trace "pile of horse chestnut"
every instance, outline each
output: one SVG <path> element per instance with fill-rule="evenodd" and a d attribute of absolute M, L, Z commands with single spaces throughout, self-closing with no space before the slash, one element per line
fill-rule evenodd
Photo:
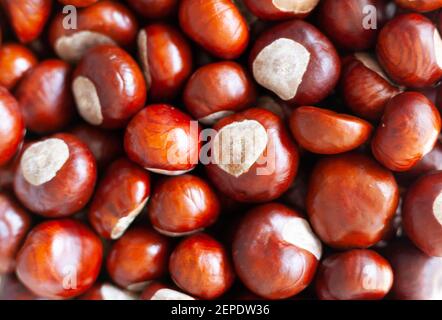
<path fill-rule="evenodd" d="M 0 0 L 0 300 L 69 299 L 105 300 L 286 299 L 352 300 L 367 299 L 442 299 L 442 151 L 441 126 L 442 96 L 442 0 L 7 0 Z"/>

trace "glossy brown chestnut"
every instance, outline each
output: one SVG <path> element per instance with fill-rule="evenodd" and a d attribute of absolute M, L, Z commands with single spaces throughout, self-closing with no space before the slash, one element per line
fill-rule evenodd
<path fill-rule="evenodd" d="M 50 218 L 70 216 L 80 210 L 86 205 L 93 193 L 97 174 L 95 159 L 85 144 L 73 135 L 63 133 L 59 133 L 30 144 L 23 153 L 14 180 L 14 189 L 15 193 L 24 206 L 35 213 Z"/>
<path fill-rule="evenodd" d="M 191 38 L 209 52 L 219 58 L 226 59 L 233 59 L 237 58 L 243 53 L 247 46 L 249 39 L 249 33 L 247 23 L 234 3 L 229 0 L 181 0 L 179 10 L 179 20 L 182 30 Z"/>
<path fill-rule="evenodd" d="M 97 301 L 108 300 L 116 301 L 123 300 L 136 300 L 136 296 L 129 292 L 121 289 L 109 283 L 97 283 L 85 293 L 77 298 L 79 300 L 93 300 Z"/>
<path fill-rule="evenodd" d="M 25 121 L 26 127 L 31 131 L 36 133 L 43 134 L 62 130 L 68 125 L 75 115 L 75 107 L 70 87 L 71 79 L 71 67 L 63 60 L 45 60 L 29 71 L 23 78 L 17 87 L 15 94 Z"/>
<path fill-rule="evenodd" d="M 205 125 L 212 125 L 222 118 L 244 109 L 252 106 L 256 99 L 256 89 L 253 81 L 243 68 L 239 63 L 224 61 L 206 65 L 198 69 L 189 80 L 184 90 L 183 97 L 184 104 L 191 115 Z"/>
<path fill-rule="evenodd" d="M 143 210 L 150 196 L 150 178 L 149 173 L 135 164 L 124 158 L 120 158 L 111 164 L 107 170 L 106 174 L 100 182 L 91 203 L 88 214 L 90 223 L 101 237 L 108 239 L 117 239 L 121 237 L 134 220 Z"/>
<path fill-rule="evenodd" d="M 199 127 L 196 121 L 193 121 L 188 115 L 169 105 L 160 104 L 149 106 L 138 113 L 129 124 L 126 130 L 124 144 L 126 152 L 131 160 L 137 163 L 148 170 L 156 173 L 170 175 L 178 175 L 193 170 L 198 163 L 200 146 L 199 135 Z"/>
<path fill-rule="evenodd" d="M 1 0 L 0 4 L 2 5 L 4 10 L 9 17 L 10 23 L 21 43 L 27 43 L 32 41 L 39 37 L 49 17 L 52 6 L 52 0 Z"/>
<path fill-rule="evenodd" d="M 427 12 L 436 10 L 442 8 L 442 1 L 440 0 L 395 0 L 396 4 L 405 9 L 407 9 L 420 12 Z"/>
<path fill-rule="evenodd" d="M 9 90 L 13 89 L 26 72 L 32 68 L 37 64 L 37 59 L 35 55 L 26 47 L 22 45 L 13 43 L 9 43 L 7 44 L 3 44 L 0 48 L 0 86 L 3 86 Z"/>
<path fill-rule="evenodd" d="M 264 202 L 274 200 L 283 194 L 291 185 L 296 175 L 299 161 L 299 154 L 297 148 L 293 143 L 281 119 L 273 113 L 264 109 L 253 108 L 225 118 L 218 122 L 214 127 L 216 133 L 211 142 L 211 156 L 206 167 L 207 174 L 214 185 L 222 192 L 233 199 L 242 202 Z"/>
<path fill-rule="evenodd" d="M 123 140 L 119 132 L 115 131 L 106 130 L 84 123 L 80 123 L 71 129 L 70 133 L 74 135 L 87 145 L 95 158 L 99 169 L 105 169 L 112 161 L 116 159 L 124 153 L 123 144 Z"/>
<path fill-rule="evenodd" d="M 299 107 L 291 114 L 290 123 L 291 130 L 297 142 L 305 149 L 311 152 L 321 154 L 337 154 L 346 152 L 357 148 L 366 142 L 370 138 L 373 128 L 371 124 L 359 118 L 343 114 L 339 114 L 330 110 L 313 107 Z"/>
<path fill-rule="evenodd" d="M 0 274 L 11 272 L 15 270 L 15 261 L 16 255 L 26 235 L 30 228 L 31 222 L 30 215 L 9 195 L 4 193 L 0 193 Z"/>
<path fill-rule="evenodd" d="M 352 112 L 361 117 L 368 120 L 379 120 L 382 116 L 386 105 L 389 100 L 401 92 L 401 89 L 394 85 L 381 68 L 375 58 L 368 54 L 360 52 L 346 58 L 343 67 L 340 84 L 342 96 L 346 105 Z"/>
<path fill-rule="evenodd" d="M 167 270 L 167 264 L 170 252 L 170 243 L 168 239 L 149 228 L 136 227 L 129 230 L 118 240 L 114 243 L 107 258 L 107 270 L 113 281 L 122 287 L 134 291 L 141 291 L 147 285 L 149 281 L 157 279 L 166 274 Z"/>
<path fill-rule="evenodd" d="M 22 143 L 25 133 L 25 128 L 24 121 L 17 102 L 15 98 L 10 94 L 8 90 L 0 86 L 0 163 L 1 167 L 11 160 Z"/>
<path fill-rule="evenodd" d="M 196 176 L 187 174 L 181 176 L 165 178 L 156 186 L 148 205 L 148 211 L 151 222 L 154 228 L 159 232 L 169 236 L 180 236 L 185 235 L 199 231 L 213 224 L 217 219 L 220 212 L 220 204 L 216 194 L 208 184 L 202 179 Z"/>
<path fill-rule="evenodd" d="M 342 0 L 338 1 L 332 0 L 324 0 L 320 2 L 317 20 L 319 27 L 331 40 L 337 46 L 343 49 L 354 51 L 358 51 L 370 49 L 374 47 L 379 32 L 386 19 L 387 1 L 383 0 Z"/>
<path fill-rule="evenodd" d="M 244 3 L 251 12 L 256 16 L 261 19 L 266 20 L 280 20 L 294 18 L 303 18 L 310 14 L 310 13 L 316 6 L 319 2 L 319 0 L 296 0 L 292 1 L 282 0 L 244 0 Z"/>
<path fill-rule="evenodd" d="M 343 249 L 348 248 L 368 248 L 382 239 L 388 228 L 397 208 L 399 199 L 399 190 L 393 175 L 370 158 L 359 154 L 345 154 L 322 159 L 318 162 L 311 176 L 306 203 L 307 210 L 312 226 L 322 241 L 332 247 Z"/>
<path fill-rule="evenodd" d="M 232 248 L 235 268 L 240 279 L 251 291 L 260 296 L 269 299 L 283 299 L 296 295 L 307 287 L 312 280 L 322 253 L 322 244 L 311 229 L 309 224 L 300 213 L 280 204 L 270 203 L 252 209 L 244 218 L 236 231 Z"/>
<path fill-rule="evenodd" d="M 442 39 L 437 29 L 429 19 L 419 14 L 405 14 L 400 15 L 389 21 L 380 33 L 377 42 L 377 54 L 380 63 L 389 76 L 397 83 L 404 86 L 418 88 L 431 86 L 441 79 L 442 75 Z"/>
<path fill-rule="evenodd" d="M 90 124 L 107 128 L 115 128 L 124 127 L 133 115 L 143 108 L 146 101 L 147 91 L 146 84 L 142 73 L 136 62 L 129 54 L 119 47 L 111 45 L 101 45 L 90 50 L 83 58 L 78 65 L 73 76 L 72 89 L 79 113 Z"/>
<path fill-rule="evenodd" d="M 392 265 L 394 272 L 394 282 L 392 290 L 392 298 L 399 300 L 438 300 L 442 299 L 442 283 L 440 279 L 442 267 L 442 258 L 438 257 L 431 257 L 422 252 L 407 241 L 402 241 L 391 244 L 387 249 L 388 252 L 386 256 Z"/>
<path fill-rule="evenodd" d="M 393 284 L 393 271 L 388 261 L 376 252 L 371 250 L 361 250 L 356 249 L 341 253 L 335 254 L 327 258 L 321 262 L 316 279 L 316 292 L 320 300 L 379 300 L 385 297 L 390 290 Z"/>
<path fill-rule="evenodd" d="M 194 298 L 175 289 L 162 283 L 154 281 L 149 284 L 144 290 L 140 298 L 142 300 L 195 300 Z"/>
<path fill-rule="evenodd" d="M 69 17 L 62 14 L 56 15 L 51 24 L 49 30 L 49 41 L 53 49 L 60 58 L 66 61 L 74 63 L 79 61 L 88 50 L 98 45 L 109 44 L 123 46 L 127 46 L 133 43 L 136 37 L 138 26 L 135 16 L 124 5 L 114 1 L 100 1 L 88 7 L 80 10 L 77 12 L 77 24 L 75 28 L 69 24 L 70 28 L 64 28 L 65 19 L 69 23 Z"/>
<path fill-rule="evenodd" d="M 134 10 L 137 13 L 141 15 L 145 18 L 152 19 L 160 19 L 168 17 L 175 13 L 177 10 L 178 4 L 178 0 L 126 0 L 129 4 Z"/>
<path fill-rule="evenodd" d="M 61 3 L 65 5 L 72 5 L 76 7 L 86 7 L 91 5 L 99 1 L 100 0 L 57 0 Z"/>
<path fill-rule="evenodd" d="M 82 294 L 92 286 L 100 271 L 103 253 L 101 241 L 91 230 L 81 223 L 70 219 L 54 220 L 41 223 L 30 232 L 17 256 L 17 266 L 16 270 L 18 278 L 32 291 L 39 296 L 52 299 L 68 299 Z"/>
<path fill-rule="evenodd" d="M 273 92 L 283 100 L 298 105 L 312 105 L 324 99 L 334 88 L 339 78 L 341 64 L 337 53 L 331 42 L 314 26 L 301 20 L 294 20 L 281 23 L 267 30 L 260 35 L 254 45 L 250 54 L 249 63 L 255 80 L 263 87 Z"/>
<path fill-rule="evenodd" d="M 171 100 L 177 96 L 185 82 L 191 74 L 193 65 L 192 54 L 191 49 L 187 41 L 178 29 L 170 25 L 157 23 L 150 25 L 141 30 L 138 35 L 138 53 L 145 76 L 150 97 L 153 101 L 158 101 L 162 102 Z"/>
<path fill-rule="evenodd" d="M 230 288 L 233 283 L 235 275 L 229 256 L 223 245 L 208 235 L 203 233 L 199 233 L 182 240 L 172 253 L 169 264 L 169 270 L 172 278 L 179 287 L 190 294 L 203 299 L 214 299 L 220 297 Z"/>
<path fill-rule="evenodd" d="M 406 92 L 396 96 L 389 101 L 387 105 L 383 116 L 381 122 L 376 131 L 372 143 L 372 151 L 376 159 L 387 168 L 394 171 L 406 171 L 410 169 L 415 165 L 427 154 L 432 150 L 438 138 L 441 128 L 441 118 L 439 112 L 431 102 L 422 94 L 415 92 Z"/>
<path fill-rule="evenodd" d="M 429 174 L 421 178 L 408 189 L 404 202 L 402 212 L 402 219 L 404 229 L 409 238 L 413 241 L 415 245 L 428 255 L 442 257 L 442 170 Z"/>

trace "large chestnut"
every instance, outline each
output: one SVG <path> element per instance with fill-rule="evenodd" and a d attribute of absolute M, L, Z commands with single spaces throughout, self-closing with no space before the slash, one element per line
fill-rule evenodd
<path fill-rule="evenodd" d="M 349 251 L 332 255 L 323 260 L 320 265 L 316 279 L 316 292 L 320 300 L 379 300 L 384 298 L 390 290 L 393 284 L 393 271 L 388 261 L 376 252 L 371 250 L 354 249 Z"/>
<path fill-rule="evenodd" d="M 167 267 L 170 251 L 170 240 L 150 228 L 136 227 L 129 230 L 118 240 L 113 244 L 108 255 L 106 264 L 108 272 L 113 281 L 123 288 L 134 291 L 141 291 L 152 280 L 158 279 L 167 273 Z"/>
<path fill-rule="evenodd" d="M 249 40 L 249 33 L 247 24 L 239 10 L 231 0 L 181 0 L 179 10 L 179 20 L 182 30 L 192 39 L 212 54 L 223 59 L 231 59 L 238 58 L 245 50 Z"/>
<path fill-rule="evenodd" d="M 394 171 L 406 171 L 410 169 L 415 165 L 427 154 L 432 150 L 436 142 L 441 129 L 441 118 L 439 112 L 431 102 L 422 94 L 415 92 L 406 92 L 396 96 L 389 101 L 386 107 L 384 114 L 372 140 L 372 151 L 376 159 L 387 168 Z"/>
<path fill-rule="evenodd" d="M 377 53 L 380 63 L 389 76 L 397 83 L 409 87 L 418 88 L 431 86 L 440 80 L 442 76 L 442 39 L 437 29 L 429 19 L 419 14 L 404 14 L 396 17 L 389 21 L 381 31 L 377 41 Z"/>
<path fill-rule="evenodd" d="M 214 185 L 223 193 L 235 200 L 243 202 L 264 202 L 274 200 L 283 194 L 291 185 L 296 175 L 299 161 L 299 154 L 297 148 L 291 140 L 282 120 L 275 114 L 264 109 L 253 108 L 225 118 L 218 122 L 214 127 L 216 134 L 212 139 L 210 145 L 211 156 L 206 167 L 207 174 Z"/>
<path fill-rule="evenodd" d="M 139 67 L 133 58 L 125 50 L 113 45 L 101 45 L 90 50 L 81 60 L 77 66 L 73 77 L 72 88 L 78 110 L 83 119 L 93 125 L 101 126 L 105 128 L 116 128 L 123 127 L 127 124 L 131 117 L 144 107 L 147 95 L 147 90 L 145 81 L 142 73 Z"/>
<path fill-rule="evenodd" d="M 16 274 L 25 286 L 38 295 L 46 298 L 57 299 L 68 299 L 82 294 L 93 285 L 100 271 L 103 253 L 102 242 L 88 227 L 77 221 L 68 219 L 46 221 L 35 227 L 28 235 L 17 256 Z"/>
<path fill-rule="evenodd" d="M 308 222 L 300 213 L 280 204 L 272 203 L 253 208 L 243 219 L 236 230 L 232 248 L 234 263 L 238 276 L 251 291 L 260 296 L 269 299 L 283 299 L 296 295 L 307 287 L 312 280 L 322 253 L 322 247 L 321 243 L 312 230 Z"/>
<path fill-rule="evenodd" d="M 339 114 L 330 110 L 313 107 L 298 107 L 292 114 L 290 120 L 290 125 L 293 135 L 300 146 L 311 152 L 322 154 L 334 154 L 343 153 L 357 148 L 369 139 L 373 129 L 371 124 L 359 118 L 343 114 Z"/>
<path fill-rule="evenodd" d="M 33 52 L 23 45 L 11 43 L 0 45 L 0 86 L 3 86 L 9 90 L 13 89 L 23 76 L 23 75 L 37 64 L 37 59 Z"/>
<path fill-rule="evenodd" d="M 319 0 L 294 0 L 290 1 L 282 0 L 244 0 L 244 3 L 251 12 L 256 16 L 261 19 L 266 20 L 281 20 L 293 18 L 303 18 L 310 14 L 310 13 L 316 6 L 319 2 Z"/>
<path fill-rule="evenodd" d="M 169 270 L 172 278 L 177 285 L 186 292 L 203 299 L 214 299 L 220 297 L 230 288 L 233 283 L 235 275 L 228 253 L 222 244 L 208 235 L 203 233 L 199 233 L 182 240 L 172 253 L 169 264 Z"/>
<path fill-rule="evenodd" d="M 382 167 L 368 156 L 353 153 L 329 157 L 320 160 L 315 167 L 311 176 L 306 202 L 306 207 L 312 226 L 322 241 L 332 247 L 343 249 L 354 248 L 367 248 L 381 240 L 387 231 L 393 218 L 398 205 L 399 197 L 399 192 L 397 184 L 392 173 Z"/>
<path fill-rule="evenodd" d="M 93 193 L 97 174 L 96 163 L 92 154 L 85 144 L 73 135 L 63 133 L 59 133 L 28 145 L 22 154 L 19 166 L 15 175 L 14 188 L 15 193 L 24 206 L 35 213 L 47 217 L 64 217 L 74 214 L 86 205 Z"/>
<path fill-rule="evenodd" d="M 150 180 L 149 173 L 135 164 L 124 158 L 122 158 L 112 163 L 107 170 L 106 174 L 100 182 L 91 203 L 88 214 L 89 220 L 91 224 L 100 236 L 107 239 L 116 239 L 122 236 L 126 230 L 145 207 L 150 195 Z"/>
<path fill-rule="evenodd" d="M 301 20 L 294 20 L 281 23 L 263 32 L 256 41 L 250 54 L 249 63 L 255 79 L 260 85 L 278 95 L 282 100 L 299 105 L 309 105 L 317 103 L 329 95 L 334 88 L 339 78 L 341 65 L 339 57 L 332 43 L 314 26 Z"/>
<path fill-rule="evenodd" d="M 220 212 L 220 204 L 217 196 L 210 186 L 202 179 L 196 176 L 187 174 L 181 176 L 165 178 L 156 186 L 148 205 L 148 211 L 151 222 L 154 228 L 159 232 L 169 236 L 180 236 L 199 231 L 213 224 L 216 220 Z"/>
<path fill-rule="evenodd" d="M 147 82 L 147 86 L 150 90 L 150 98 L 154 101 L 169 101 L 175 98 L 190 75 L 193 67 L 192 54 L 191 49 L 187 41 L 178 29 L 170 25 L 158 23 L 147 26 L 138 33 L 138 53 L 145 76 Z"/>
<path fill-rule="evenodd" d="M 253 81 L 243 68 L 239 63 L 225 61 L 205 65 L 196 71 L 189 80 L 184 90 L 183 99 L 187 109 L 197 120 L 206 125 L 212 125 L 222 118 L 249 107 L 256 101 L 256 90 Z"/>
<path fill-rule="evenodd" d="M 200 146 L 199 134 L 200 129 L 198 123 L 194 121 L 186 114 L 170 105 L 159 104 L 148 106 L 137 114 L 128 125 L 126 129 L 124 145 L 127 153 L 130 159 L 150 171 L 157 173 L 169 175 L 179 175 L 194 169 L 198 163 Z"/>

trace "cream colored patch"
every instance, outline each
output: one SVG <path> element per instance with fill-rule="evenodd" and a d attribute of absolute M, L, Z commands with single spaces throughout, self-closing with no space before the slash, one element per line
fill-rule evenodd
<path fill-rule="evenodd" d="M 436 198 L 433 203 L 433 213 L 438 222 L 442 225 L 442 191 Z"/>
<path fill-rule="evenodd" d="M 93 82 L 87 78 L 81 76 L 74 79 L 72 86 L 73 92 L 77 107 L 78 110 L 83 119 L 93 125 L 100 125 L 103 121 L 103 117 L 101 109 L 101 105 L 96 88 Z"/>
<path fill-rule="evenodd" d="M 109 37 L 100 33 L 95 32 L 91 31 L 80 31 L 68 36 L 63 36 L 57 39 L 54 45 L 54 49 L 57 55 L 62 59 L 69 62 L 74 63 L 78 62 L 88 50 L 96 46 L 104 44 L 109 44 L 116 45 L 115 41 Z"/>
<path fill-rule="evenodd" d="M 169 289 L 159 289 L 151 298 L 151 300 L 195 300 L 193 297 L 177 291 Z"/>
<path fill-rule="evenodd" d="M 224 118 L 233 114 L 235 113 L 231 111 L 220 111 L 211 114 L 205 117 L 199 119 L 197 120 L 205 125 L 212 125 Z"/>
<path fill-rule="evenodd" d="M 311 11 L 315 8 L 319 1 L 320 0 L 272 0 L 273 5 L 278 9 L 284 12 L 292 12 L 296 14 L 302 14 L 307 13 Z"/>
<path fill-rule="evenodd" d="M 152 83 L 152 78 L 150 70 L 149 60 L 148 59 L 147 36 L 146 32 L 144 30 L 140 31 L 137 39 L 139 54 L 139 56 L 148 88 L 150 88 Z"/>
<path fill-rule="evenodd" d="M 434 38 L 433 36 L 435 56 L 437 65 L 441 68 L 442 68 L 442 40 L 440 35 L 437 29 L 434 32 Z"/>
<path fill-rule="evenodd" d="M 127 286 L 127 288 L 129 291 L 138 292 L 142 291 L 152 282 L 150 281 L 142 281 L 144 282 L 135 283 Z"/>
<path fill-rule="evenodd" d="M 120 218 L 112 230 L 111 235 L 111 239 L 115 240 L 121 237 L 127 229 L 143 209 L 145 206 L 149 198 L 146 198 L 145 200 L 132 211 L 127 215 L 124 217 Z"/>
<path fill-rule="evenodd" d="M 215 135 L 213 146 L 214 163 L 218 165 L 223 170 L 231 175 L 238 177 L 247 172 L 256 162 L 266 149 L 268 141 L 268 136 L 264 127 L 258 122 L 254 120 L 246 120 L 239 122 L 235 122 L 225 126 Z"/>
<path fill-rule="evenodd" d="M 167 170 L 151 168 L 144 168 L 147 170 L 154 173 L 163 175 L 172 176 L 178 176 L 184 174 L 193 170 L 194 168 L 187 170 L 175 170 L 177 171 L 171 170 Z"/>
<path fill-rule="evenodd" d="M 277 94 L 281 99 L 286 101 L 292 99 L 296 96 L 298 89 L 302 82 L 303 77 L 307 70 L 310 59 L 310 53 L 303 45 L 290 39 L 282 38 L 273 42 L 263 49 L 257 56 L 252 66 L 254 77 L 259 84 Z"/>
<path fill-rule="evenodd" d="M 109 284 L 103 284 L 101 288 L 101 294 L 103 298 L 103 300 L 136 300 L 136 297 L 133 295 L 114 286 Z"/>
<path fill-rule="evenodd" d="M 171 237 L 182 237 L 187 236 L 200 232 L 204 230 L 204 228 L 199 229 L 188 232 L 177 233 L 168 231 L 155 227 L 154 228 L 155 230 L 164 235 Z"/>
<path fill-rule="evenodd" d="M 69 149 L 67 145 L 62 139 L 51 138 L 43 141 L 32 144 L 23 154 L 21 161 L 21 167 L 22 173 L 26 181 L 34 186 L 38 186 L 50 181 L 55 177 L 57 173 L 69 159 Z"/>
<path fill-rule="evenodd" d="M 309 252 L 316 257 L 319 262 L 322 254 L 322 245 L 320 241 L 313 232 L 309 224 L 306 219 L 300 218 L 294 218 L 289 221 L 284 227 L 282 231 L 282 237 L 285 241 Z"/>

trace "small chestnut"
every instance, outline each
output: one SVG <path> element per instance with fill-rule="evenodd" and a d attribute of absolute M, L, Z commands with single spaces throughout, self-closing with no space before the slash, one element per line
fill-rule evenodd
<path fill-rule="evenodd" d="M 311 223 L 318 236 L 329 246 L 340 249 L 357 248 L 366 248 L 375 244 L 382 239 L 388 229 L 396 211 L 399 200 L 399 193 L 398 186 L 391 172 L 385 169 L 369 157 L 354 153 L 322 158 L 316 165 L 311 175 L 306 202 L 306 208 Z"/>
<path fill-rule="evenodd" d="M 14 179 L 14 192 L 23 205 L 33 212 L 46 217 L 64 217 L 74 214 L 85 206 L 91 197 L 94 190 L 97 172 L 95 159 L 85 144 L 73 135 L 63 133 L 59 133 L 29 144 L 23 152 Z"/>
<path fill-rule="evenodd" d="M 157 105 L 151 105 L 140 111 L 131 121 L 126 129 L 124 144 L 126 152 L 130 159 L 150 171 L 161 174 L 170 175 L 179 175 L 194 169 L 198 163 L 200 146 L 199 135 L 199 125 L 186 114 L 170 105 L 159 104 Z"/>
<path fill-rule="evenodd" d="M 190 114 L 203 124 L 208 125 L 212 125 L 224 117 L 252 106 L 256 99 L 256 89 L 253 81 L 240 64 L 228 61 L 208 64 L 198 69 L 189 80 L 184 90 L 183 99 L 185 105 Z"/>
<path fill-rule="evenodd" d="M 321 262 L 316 279 L 316 292 L 320 300 L 379 300 L 384 298 L 390 290 L 393 284 L 393 271 L 388 261 L 376 252 L 371 250 L 355 249 L 330 256 Z"/>
<path fill-rule="evenodd" d="M 248 289 L 259 296 L 269 299 L 282 299 L 294 296 L 306 288 L 312 280 L 322 253 L 322 246 L 320 241 L 313 232 L 307 220 L 299 213 L 281 204 L 270 203 L 255 208 L 248 212 L 239 225 L 236 231 L 232 247 L 234 263 L 238 276 Z"/>
<path fill-rule="evenodd" d="M 9 90 L 13 89 L 27 71 L 34 67 L 37 63 L 37 58 L 31 50 L 24 46 L 19 44 L 11 43 L 7 43 L 0 46 L 0 86 L 4 86 L 5 88 Z"/>
<path fill-rule="evenodd" d="M 88 227 L 77 221 L 68 219 L 45 221 L 31 230 L 17 256 L 16 274 L 25 286 L 39 296 L 52 299 L 66 299 L 75 297 L 83 293 L 93 285 L 100 271 L 103 253 L 103 248 L 100 240 Z"/>
<path fill-rule="evenodd" d="M 247 46 L 249 39 L 249 32 L 246 20 L 244 19 L 239 10 L 231 0 L 181 0 L 179 10 L 179 20 L 182 30 L 192 39 L 213 55 L 223 59 L 233 59 L 237 58 L 243 53 Z"/>
<path fill-rule="evenodd" d="M 180 236 L 199 231 L 213 224 L 217 219 L 220 212 L 220 204 L 217 196 L 210 186 L 202 179 L 196 176 L 187 174 L 181 176 L 164 178 L 155 188 L 148 205 L 148 211 L 151 222 L 154 228 L 161 233 L 170 236 Z"/>
<path fill-rule="evenodd" d="M 108 273 L 113 281 L 120 286 L 131 291 L 142 291 L 149 281 L 157 279 L 166 274 L 167 270 L 167 264 L 170 252 L 170 242 L 168 238 L 159 234 L 150 228 L 136 227 L 129 230 L 118 240 L 112 245 L 108 255 L 106 264 Z"/>
<path fill-rule="evenodd" d="M 123 157 L 112 163 L 107 170 L 106 174 L 100 182 L 91 203 L 88 214 L 89 220 L 91 224 L 100 236 L 107 239 L 117 239 L 123 235 L 126 230 L 145 207 L 150 195 L 150 180 L 149 173 Z"/>
<path fill-rule="evenodd" d="M 441 118 L 439 112 L 431 102 L 422 94 L 415 92 L 405 92 L 394 97 L 388 102 L 380 124 L 376 130 L 372 142 L 372 151 L 376 159 L 383 165 L 391 170 L 400 172 L 409 170 L 415 165 L 427 154 L 432 150 L 438 138 L 441 128 Z"/>
<path fill-rule="evenodd" d="M 101 45 L 92 49 L 81 59 L 74 73 L 72 84 L 72 89 L 79 113 L 90 124 L 107 128 L 117 128 L 124 127 L 133 115 L 143 108 L 146 101 L 147 92 L 146 85 L 142 72 L 135 61 L 129 54 L 119 47 L 111 45 Z"/>
<path fill-rule="evenodd" d="M 244 3 L 251 12 L 256 16 L 261 19 L 266 20 L 281 20 L 293 18 L 303 18 L 310 14 L 311 11 L 313 11 L 319 2 L 319 0 L 293 0 L 289 1 L 285 0 L 244 0 Z"/>
<path fill-rule="evenodd" d="M 152 19 L 162 19 L 170 16 L 176 12 L 178 7 L 178 0 L 127 0 L 128 4 L 132 7 L 135 12 L 139 14 L 145 18 Z"/>
<path fill-rule="evenodd" d="M 361 119 L 349 115 L 339 114 L 330 110 L 313 107 L 299 107 L 293 111 L 290 120 L 290 127 L 296 141 L 305 149 L 311 152 L 321 154 L 335 154 L 347 152 L 357 148 L 366 142 L 370 138 L 373 128 L 371 124 Z"/>
<path fill-rule="evenodd" d="M 250 54 L 249 63 L 255 80 L 263 87 L 273 92 L 283 100 L 295 105 L 312 105 L 322 100 L 329 95 L 334 88 L 339 78 L 341 65 L 339 57 L 332 43 L 314 26 L 301 20 L 294 20 L 281 23 L 263 32 L 256 41 Z"/>
<path fill-rule="evenodd" d="M 167 286 L 159 282 L 153 281 L 146 287 L 141 295 L 141 300 L 194 300 L 196 299 L 175 289 L 170 286 Z"/>

